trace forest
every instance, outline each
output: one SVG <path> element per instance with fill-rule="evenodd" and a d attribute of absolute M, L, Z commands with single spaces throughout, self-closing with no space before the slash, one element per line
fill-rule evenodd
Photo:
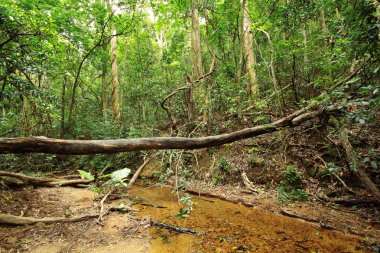
<path fill-rule="evenodd" d="M 379 52 L 380 4 L 378 0 L 65 0 L 1 0 L 0 8 L 0 252 L 268 252 L 380 252 L 380 75 Z"/>

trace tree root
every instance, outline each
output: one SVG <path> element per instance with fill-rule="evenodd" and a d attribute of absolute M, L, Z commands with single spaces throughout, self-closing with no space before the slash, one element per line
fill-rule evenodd
<path fill-rule="evenodd" d="M 91 182 L 91 180 L 80 179 L 66 180 L 50 178 L 43 178 L 28 176 L 23 174 L 10 172 L 2 171 L 0 171 L 0 177 L 6 177 L 15 178 L 21 182 L 20 186 L 24 186 L 29 185 L 33 186 L 54 187 L 65 186 L 82 187 L 87 184 Z"/>
<path fill-rule="evenodd" d="M 16 216 L 8 214 L 0 214 L 0 224 L 15 225 L 30 225 L 38 223 L 43 223 L 47 224 L 60 223 L 77 222 L 86 220 L 98 217 L 98 214 L 93 214 L 87 215 L 71 218 L 58 217 L 40 218 L 24 217 Z"/>

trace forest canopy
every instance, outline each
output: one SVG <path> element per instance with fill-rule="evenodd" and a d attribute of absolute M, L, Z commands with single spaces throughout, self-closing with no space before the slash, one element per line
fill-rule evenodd
<path fill-rule="evenodd" d="M 300 108 L 362 63 L 363 59 L 370 57 L 373 62 L 347 83 L 323 99 L 342 99 L 358 109 L 347 114 L 359 124 L 371 121 L 372 114 L 368 107 L 378 103 L 377 95 L 380 89 L 373 82 L 377 74 L 379 4 L 374 0 L 332 1 L 328 0 L 308 1 L 273 0 L 265 1 L 137 1 L 77 1 L 3 0 L 0 9 L 0 106 L 2 111 L 0 129 L 1 137 L 39 136 L 67 138 L 100 139 L 151 136 L 155 136 L 173 127 L 172 133 L 187 136 L 198 122 L 203 122 L 202 126 L 208 134 L 222 131 L 217 123 L 221 116 L 235 114 L 240 117 L 253 112 L 253 124 L 262 124 Z M 351 93 L 343 92 L 349 87 Z"/>

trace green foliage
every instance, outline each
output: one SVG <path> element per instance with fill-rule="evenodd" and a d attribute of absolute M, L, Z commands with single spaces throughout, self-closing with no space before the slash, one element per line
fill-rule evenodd
<path fill-rule="evenodd" d="M 222 156 L 223 157 L 220 157 L 218 161 L 218 165 L 219 169 L 223 172 L 228 172 L 226 173 L 232 174 L 236 173 L 236 171 L 230 164 L 230 163 L 226 157 Z"/>
<path fill-rule="evenodd" d="M 185 194 L 185 196 L 181 197 L 179 201 L 181 206 L 182 206 L 179 210 L 177 216 L 177 217 L 181 219 L 181 218 L 185 218 L 189 216 L 193 209 L 193 202 L 190 195 L 189 194 Z"/>
<path fill-rule="evenodd" d="M 280 185 L 277 189 L 278 194 L 278 198 L 281 202 L 292 201 L 307 201 L 308 199 L 308 194 L 302 188 L 301 190 L 302 178 L 302 174 L 298 171 L 297 166 L 293 165 L 288 165 L 282 172 L 282 181 Z"/>
<path fill-rule="evenodd" d="M 252 168 L 258 167 L 262 167 L 264 163 L 264 159 L 260 157 L 256 156 L 250 156 L 248 159 L 248 165 Z"/>
<path fill-rule="evenodd" d="M 302 175 L 298 170 L 298 169 L 296 165 L 288 165 L 282 172 L 282 178 L 283 176 L 282 184 L 285 185 L 293 187 L 297 187 L 301 185 L 302 181 Z"/>
<path fill-rule="evenodd" d="M 126 187 L 128 185 L 125 183 L 131 171 L 130 169 L 126 168 L 123 169 L 115 171 L 110 174 L 102 176 L 101 178 L 111 178 L 104 184 L 118 186 L 122 186 Z"/>
<path fill-rule="evenodd" d="M 280 202 L 294 201 L 307 201 L 308 199 L 308 193 L 301 189 L 290 188 L 285 186 L 281 186 L 277 188 L 278 196 L 278 200 L 279 198 Z"/>
<path fill-rule="evenodd" d="M 88 172 L 81 170 L 77 170 L 79 173 L 82 179 L 83 178 L 91 181 L 95 179 L 95 177 L 89 172 Z"/>

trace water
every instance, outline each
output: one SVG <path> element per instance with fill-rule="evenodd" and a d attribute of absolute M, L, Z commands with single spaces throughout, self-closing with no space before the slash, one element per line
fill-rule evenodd
<path fill-rule="evenodd" d="M 194 209 L 188 218 L 180 219 L 176 218 L 179 208 L 177 198 L 172 189 L 155 187 L 150 188 L 135 187 L 130 190 L 130 195 L 139 197 L 141 203 L 159 205 L 167 208 L 156 208 L 139 204 L 135 206 L 142 211 L 137 215 L 143 217 L 149 215 L 154 220 L 194 230 L 205 234 L 199 236 L 180 234 L 157 228 L 150 228 L 151 242 L 151 252 L 163 253 L 168 252 L 180 253 L 185 252 L 309 252 L 367 252 L 361 249 L 360 238 L 355 236 L 336 231 L 324 230 L 313 224 L 269 212 L 262 211 L 251 207 L 247 207 L 212 198 L 193 196 Z"/>

